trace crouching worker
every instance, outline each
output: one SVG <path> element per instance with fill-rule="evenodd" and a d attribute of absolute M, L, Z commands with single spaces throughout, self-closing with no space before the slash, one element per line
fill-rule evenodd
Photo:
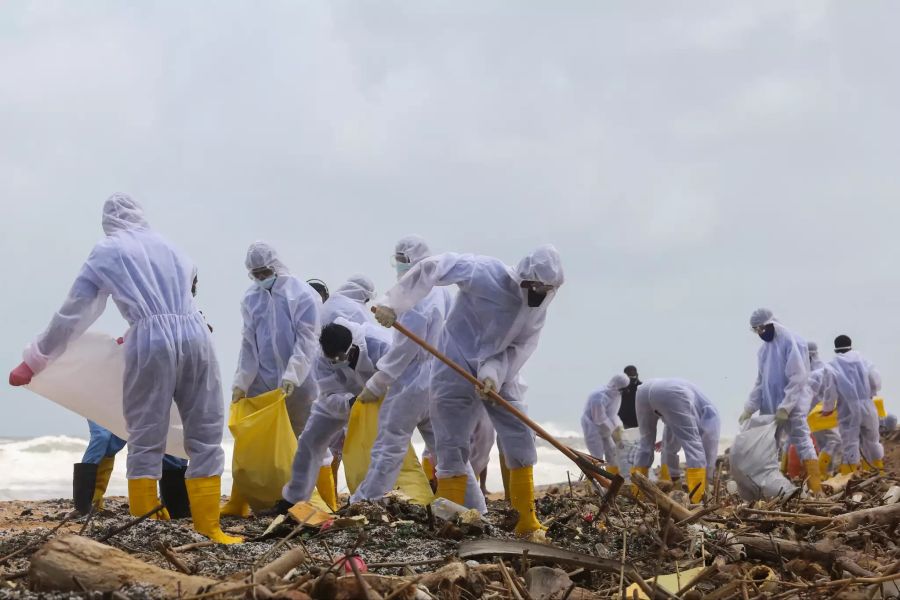
<path fill-rule="evenodd" d="M 219 522 L 220 478 L 224 465 L 222 442 L 224 419 L 220 374 L 209 330 L 192 297 L 193 266 L 188 257 L 148 226 L 142 207 L 126 194 L 114 194 L 104 203 L 102 223 L 106 238 L 98 242 L 79 273 L 61 309 L 53 317 L 48 327 L 24 352 L 24 361 L 10 374 L 10 384 L 23 385 L 65 351 L 70 341 L 82 335 L 104 310 L 110 296 L 130 327 L 124 339 L 125 365 L 123 388 L 123 411 L 128 433 L 127 473 L 130 511 L 136 517 L 150 512 L 160 504 L 157 493 L 173 399 L 184 426 L 184 445 L 190 460 L 185 478 L 195 530 L 218 543 L 240 543 L 241 539 L 223 534 Z M 165 510 L 155 513 L 155 518 L 169 518 Z"/>
<path fill-rule="evenodd" d="M 330 466 L 329 441 L 348 424 L 351 408 L 367 382 L 377 370 L 375 365 L 390 349 L 389 337 L 385 331 L 375 325 L 353 323 L 343 318 L 338 319 L 322 328 L 320 339 L 321 353 L 316 362 L 316 375 L 319 385 L 319 396 L 313 404 L 310 417 L 299 438 L 290 481 L 283 487 L 283 497 L 269 513 L 284 513 L 296 503 L 309 500 L 315 487 L 323 498 L 334 510 L 336 506 L 333 475 Z"/>
<path fill-rule="evenodd" d="M 591 455 L 605 460 L 607 464 L 605 468 L 608 472 L 619 475 L 619 461 L 618 446 L 622 441 L 623 424 L 618 415 L 623 391 L 628 387 L 630 381 L 628 376 L 621 374 L 616 374 L 606 386 L 592 393 L 588 399 L 581 419 L 581 423 L 587 447 Z"/>
<path fill-rule="evenodd" d="M 717 411 L 708 398 L 693 383 L 678 379 L 652 379 L 639 386 L 636 397 L 636 410 L 641 432 L 641 441 L 632 473 L 638 472 L 646 476 L 653 461 L 654 448 L 657 435 L 657 422 L 662 419 L 667 431 L 667 444 L 680 446 L 685 453 L 687 467 L 685 471 L 687 486 L 691 494 L 691 502 L 698 503 L 703 498 L 708 480 L 712 478 L 717 457 L 720 427 L 720 419 Z"/>

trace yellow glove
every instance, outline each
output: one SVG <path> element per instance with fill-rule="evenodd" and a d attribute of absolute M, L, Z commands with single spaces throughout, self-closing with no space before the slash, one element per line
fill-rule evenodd
<path fill-rule="evenodd" d="M 246 396 L 246 391 L 235 386 L 232 393 L 232 401 L 233 403 L 238 401 Z"/>
<path fill-rule="evenodd" d="M 775 419 L 776 423 L 781 424 L 786 423 L 789 419 L 789 415 L 788 411 L 784 408 L 778 408 L 775 414 Z"/>
<path fill-rule="evenodd" d="M 282 383 L 282 389 L 284 392 L 285 396 L 291 396 L 294 391 L 295 387 L 295 383 L 285 380 Z"/>
<path fill-rule="evenodd" d="M 617 444 L 621 444 L 623 429 L 622 427 L 616 427 L 612 432 L 611 436 L 613 440 Z"/>
<path fill-rule="evenodd" d="M 489 401 L 493 401 L 490 397 L 490 392 L 497 392 L 497 383 L 491 378 L 487 377 L 482 380 L 480 389 L 478 390 L 479 396 L 483 399 Z"/>
<path fill-rule="evenodd" d="M 383 326 L 389 328 L 393 326 L 397 319 L 396 312 L 388 306 L 377 305 L 374 314 L 377 322 Z"/>

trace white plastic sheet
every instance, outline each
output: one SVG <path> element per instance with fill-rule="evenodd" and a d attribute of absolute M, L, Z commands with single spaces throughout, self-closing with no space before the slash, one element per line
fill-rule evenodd
<path fill-rule="evenodd" d="M 730 456 L 731 474 L 738 487 L 738 492 L 744 500 L 749 501 L 776 497 L 780 492 L 789 495 L 797 488 L 781 473 L 776 438 L 777 425 L 774 420 L 774 415 L 758 415 L 749 421 L 744 431 L 737 435 L 731 449 Z"/>
<path fill-rule="evenodd" d="M 117 343 L 115 338 L 98 332 L 88 332 L 69 344 L 67 349 L 60 357 L 49 364 L 46 369 L 34 377 L 28 389 L 108 429 L 121 438 L 128 439 L 122 407 L 125 360 L 124 348 Z M 173 406 L 171 411 L 166 453 L 183 458 L 188 458 L 183 443 L 183 429 L 177 409 Z"/>

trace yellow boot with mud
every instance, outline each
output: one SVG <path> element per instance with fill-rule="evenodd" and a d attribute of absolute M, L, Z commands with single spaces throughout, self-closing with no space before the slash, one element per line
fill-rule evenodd
<path fill-rule="evenodd" d="M 649 467 L 641 467 L 633 466 L 630 471 L 632 477 L 635 473 L 639 473 L 644 476 L 648 476 L 649 471 Z M 636 498 L 640 498 L 640 490 L 636 484 L 632 483 L 631 488 L 632 495 Z"/>
<path fill-rule="evenodd" d="M 465 499 L 465 495 L 467 484 L 467 475 L 444 478 L 438 478 L 437 496 L 442 497 L 464 507 Z"/>
<path fill-rule="evenodd" d="M 510 502 L 519 514 L 519 518 L 514 532 L 518 535 L 528 535 L 543 528 L 536 516 L 534 497 L 533 466 L 510 469 Z"/>
<path fill-rule="evenodd" d="M 660 468 L 660 472 L 659 477 L 660 481 L 671 482 L 672 480 L 669 468 L 667 464 L 663 464 Z"/>
<path fill-rule="evenodd" d="M 610 465 L 604 465 L 603 468 L 608 472 L 613 475 L 618 475 L 620 474 L 620 470 L 618 466 Z"/>
<path fill-rule="evenodd" d="M 807 484 L 811 492 L 815 494 L 819 494 L 822 492 L 821 479 L 821 473 L 819 460 L 815 459 L 804 460 L 804 465 L 806 469 L 808 478 Z"/>
<path fill-rule="evenodd" d="M 842 463 L 839 468 L 839 473 L 843 475 L 847 474 L 851 474 L 856 472 L 858 468 L 858 465 L 854 465 Z"/>
<path fill-rule="evenodd" d="M 221 508 L 220 514 L 226 516 L 231 516 L 245 518 L 250 516 L 251 511 L 249 503 L 242 495 L 236 485 L 233 485 L 231 495 L 228 501 Z"/>
<path fill-rule="evenodd" d="M 885 473 L 884 463 L 883 460 L 873 460 L 872 465 L 877 471 L 880 475 L 884 475 Z"/>
<path fill-rule="evenodd" d="M 214 542 L 224 544 L 235 544 L 244 542 L 242 538 L 227 535 L 221 529 L 219 520 L 220 516 L 221 480 L 219 476 L 186 479 L 185 482 L 190 502 L 190 507 L 194 529 Z"/>
<path fill-rule="evenodd" d="M 332 511 L 337 511 L 337 498 L 335 481 L 333 472 L 331 466 L 329 465 L 320 468 L 316 486 L 320 496 Z"/>
<path fill-rule="evenodd" d="M 826 452 L 821 452 L 818 458 L 818 462 L 820 477 L 824 479 L 828 477 L 829 473 L 829 469 L 831 461 L 831 456 Z"/>
<path fill-rule="evenodd" d="M 104 509 L 104 501 L 103 501 L 114 466 L 115 457 L 104 457 L 98 465 L 94 492 L 92 500 L 93 506 L 98 510 Z"/>
<path fill-rule="evenodd" d="M 431 460 L 427 455 L 422 458 L 422 467 L 426 477 L 430 483 L 436 479 L 436 474 L 435 467 Z"/>
<path fill-rule="evenodd" d="M 128 498 L 130 514 L 136 517 L 146 514 L 161 504 L 158 494 L 157 487 L 158 483 L 156 479 L 142 478 L 144 479 L 132 479 L 128 480 Z M 170 520 L 168 511 L 164 508 L 149 518 L 160 520 Z"/>
<path fill-rule="evenodd" d="M 707 469 L 704 467 L 696 468 L 685 468 L 685 476 L 688 490 L 690 494 L 691 503 L 700 503 L 704 497 L 707 478 Z"/>

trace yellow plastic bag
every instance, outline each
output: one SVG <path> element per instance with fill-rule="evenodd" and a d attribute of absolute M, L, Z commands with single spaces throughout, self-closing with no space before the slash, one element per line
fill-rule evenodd
<path fill-rule="evenodd" d="M 825 416 L 822 415 L 823 407 L 823 403 L 819 402 L 808 415 L 808 423 L 811 432 L 816 432 L 834 428 L 838 426 L 837 410 L 832 411 L 831 415 Z"/>
<path fill-rule="evenodd" d="M 284 392 L 280 388 L 255 397 L 242 399 L 231 405 L 228 426 L 235 440 L 232 469 L 234 485 L 247 500 L 254 511 L 269 508 L 282 498 L 282 488 L 290 480 L 292 463 L 298 445 L 287 412 Z"/>
<path fill-rule="evenodd" d="M 879 396 L 874 398 L 874 403 L 876 407 L 879 419 L 884 419 L 887 415 L 886 410 L 884 404 L 884 398 Z"/>
<path fill-rule="evenodd" d="M 368 470 L 372 450 L 378 431 L 378 414 L 383 399 L 377 402 L 369 403 L 355 402 L 351 410 L 343 451 L 344 472 L 349 489 L 353 493 L 362 482 Z M 414 503 L 422 505 L 430 504 L 435 498 L 419 461 L 410 443 L 395 487 L 411 498 Z"/>

